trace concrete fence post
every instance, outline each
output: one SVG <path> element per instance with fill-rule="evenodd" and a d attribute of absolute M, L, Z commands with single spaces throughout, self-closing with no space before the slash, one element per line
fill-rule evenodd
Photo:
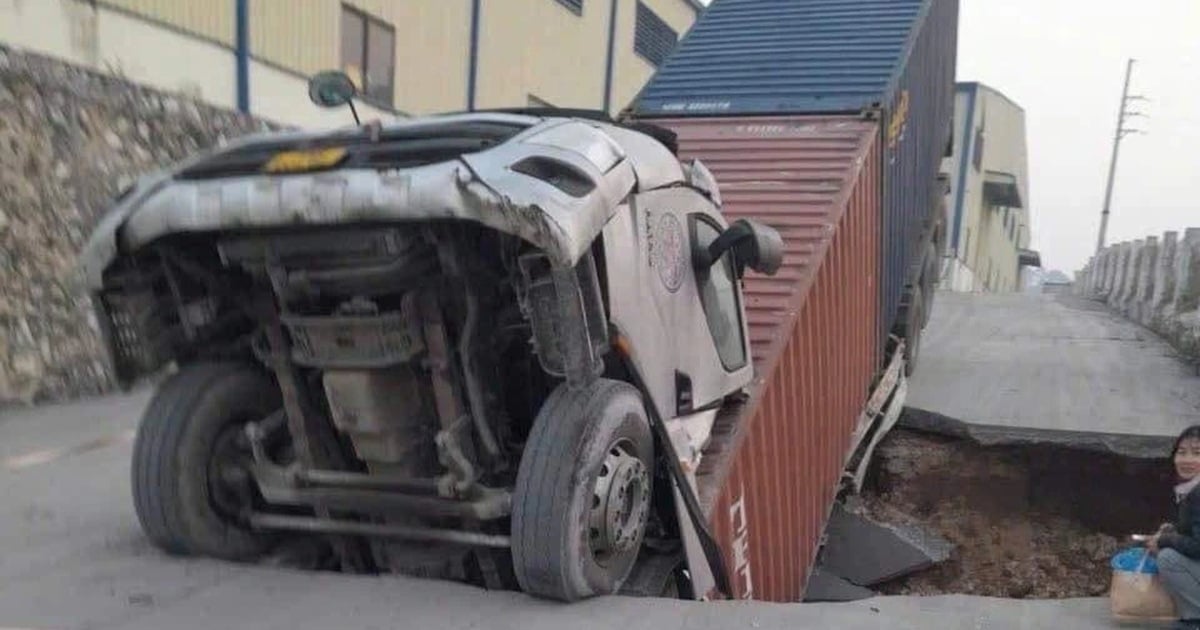
<path fill-rule="evenodd" d="M 1127 281 L 1127 288 L 1124 297 L 1124 301 L 1122 305 L 1122 311 L 1128 318 L 1135 303 L 1139 288 L 1139 281 L 1141 277 L 1141 271 L 1143 264 L 1145 244 L 1145 239 L 1139 239 L 1133 242 L 1133 248 Z"/>
<path fill-rule="evenodd" d="M 1153 330 L 1165 334 L 1165 320 L 1174 295 L 1175 281 L 1175 260 L 1177 245 L 1178 233 L 1174 231 L 1167 231 L 1163 236 L 1154 270 L 1154 285 L 1149 315 L 1148 326 Z"/>
<path fill-rule="evenodd" d="M 1076 272 L 1072 288 L 1072 293 L 1082 296 L 1086 296 L 1090 294 L 1089 287 L 1091 275 L 1095 264 L 1095 256 L 1086 263 L 1084 267 Z"/>
<path fill-rule="evenodd" d="M 1120 260 L 1122 252 L 1119 244 L 1108 247 L 1109 264 L 1109 268 L 1106 274 L 1104 294 L 1106 302 L 1111 301 L 1117 288 L 1120 274 Z"/>
<path fill-rule="evenodd" d="M 1102 297 L 1105 292 L 1105 283 L 1110 265 L 1111 261 L 1111 250 L 1107 248 L 1098 253 L 1097 257 L 1098 263 L 1096 271 L 1093 275 L 1091 291 L 1093 296 Z"/>
<path fill-rule="evenodd" d="M 1125 266 L 1127 255 L 1127 247 L 1128 243 L 1122 242 L 1113 246 L 1114 254 L 1114 268 L 1111 279 L 1110 286 L 1106 298 L 1106 302 L 1111 306 L 1115 306 L 1118 301 L 1124 280 L 1125 274 Z"/>
<path fill-rule="evenodd" d="M 1146 239 L 1141 251 L 1136 289 L 1131 302 L 1131 317 L 1136 321 L 1143 324 L 1149 324 L 1154 288 L 1155 271 L 1159 250 L 1158 237 L 1151 236 Z"/>
<path fill-rule="evenodd" d="M 1117 311 L 1124 312 L 1136 278 L 1136 262 L 1140 247 L 1139 241 L 1121 243 L 1122 254 L 1120 261 L 1121 267 L 1118 285 L 1111 303 Z"/>
<path fill-rule="evenodd" d="M 1175 265 L 1176 277 L 1176 285 L 1167 336 L 1181 351 L 1192 356 L 1200 355 L 1200 313 L 1196 313 L 1200 305 L 1200 228 L 1187 228 L 1177 248 Z"/>

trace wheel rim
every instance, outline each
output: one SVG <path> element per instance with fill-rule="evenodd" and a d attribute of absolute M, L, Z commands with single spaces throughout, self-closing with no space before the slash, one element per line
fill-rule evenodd
<path fill-rule="evenodd" d="M 244 522 L 245 514 L 261 504 L 251 471 L 253 457 L 250 446 L 244 432 L 245 422 L 234 422 L 222 429 L 214 440 L 208 463 L 207 479 L 211 506 L 224 518 L 237 522 Z"/>
<path fill-rule="evenodd" d="M 628 439 L 619 439 L 610 444 L 593 485 L 589 518 L 589 547 L 596 562 L 602 565 L 614 556 L 635 552 L 649 512 L 650 494 L 650 480 L 648 468 L 636 454 L 634 446 Z"/>

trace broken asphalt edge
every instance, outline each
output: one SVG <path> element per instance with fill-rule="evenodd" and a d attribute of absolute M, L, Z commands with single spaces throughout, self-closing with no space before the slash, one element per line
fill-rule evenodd
<path fill-rule="evenodd" d="M 1153 459 L 1166 457 L 1176 436 L 1172 435 L 1166 436 L 1092 432 L 1067 431 L 970 423 L 930 411 L 907 406 L 897 426 L 906 429 L 972 441 L 981 446 L 1007 446 L 1054 445 L 1080 450 L 1111 454 L 1140 459 Z"/>

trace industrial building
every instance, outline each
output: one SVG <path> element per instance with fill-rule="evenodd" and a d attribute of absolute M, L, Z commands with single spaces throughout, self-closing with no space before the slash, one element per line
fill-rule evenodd
<path fill-rule="evenodd" d="M 534 105 L 616 110 L 626 106 L 703 10 L 694 0 L 12 0 L 0 2 L 0 44 L 33 51 L 163 90 L 188 93 L 207 102 L 285 124 L 317 128 L 347 123 L 346 113 L 320 110 L 307 101 L 306 78 L 321 70 L 342 68 L 360 83 L 366 115 L 409 114 Z"/>
<path fill-rule="evenodd" d="M 1039 254 L 1029 249 L 1031 230 L 1025 116 L 1021 107 L 996 89 L 976 82 L 956 84 L 953 153 L 942 165 L 950 183 L 946 201 L 948 239 L 940 286 L 954 291 L 1007 292 L 1022 290 L 1022 267 L 1040 267 Z"/>

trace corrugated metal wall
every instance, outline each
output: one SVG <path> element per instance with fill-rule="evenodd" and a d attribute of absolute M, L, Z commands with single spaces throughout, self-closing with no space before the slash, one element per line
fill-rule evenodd
<path fill-rule="evenodd" d="M 882 117 L 884 179 L 881 335 L 891 331 L 906 284 L 912 281 L 924 254 L 921 244 L 938 207 L 936 180 L 953 122 L 954 78 L 959 0 L 716 0 L 639 96 L 634 111 L 640 116 L 858 113 Z"/>
<path fill-rule="evenodd" d="M 883 129 L 884 141 L 883 296 L 883 313 L 882 324 L 885 334 L 895 321 L 905 285 L 915 280 L 924 253 L 920 248 L 923 236 L 936 218 L 942 192 L 936 188 L 936 180 L 951 137 L 953 122 L 955 62 L 957 42 L 958 0 L 930 0 L 916 29 L 910 54 L 886 112 Z"/>
<path fill-rule="evenodd" d="M 640 94 L 635 110 L 639 116 L 835 113 L 856 112 L 886 103 L 889 91 L 897 79 L 913 22 L 927 0 L 715 0 L 674 53 Z"/>
<path fill-rule="evenodd" d="M 651 63 L 635 52 L 636 13 L 639 0 L 612 0 L 617 3 L 613 50 L 614 54 L 612 105 L 613 114 L 627 107 L 656 69 Z M 695 10 L 684 0 L 642 0 L 652 11 L 671 26 L 683 38 L 696 18 Z"/>
<path fill-rule="evenodd" d="M 877 124 L 852 118 L 808 118 L 676 119 L 656 121 L 678 132 L 681 158 L 700 158 L 719 179 L 727 217 L 755 217 L 779 229 L 785 240 L 785 262 L 776 277 L 749 275 L 745 281 L 746 309 L 756 373 L 750 399 L 720 416 L 700 470 L 701 500 L 725 552 L 738 597 L 775 601 L 800 601 L 847 454 L 850 439 L 881 358 L 877 334 L 880 165 Z"/>
<path fill-rule="evenodd" d="M 187 32 L 197 34 L 229 46 L 234 46 L 235 18 L 234 14 L 235 8 L 234 0 L 204 1 L 170 0 L 102 0 L 100 3 L 145 16 Z"/>
<path fill-rule="evenodd" d="M 335 69 L 339 66 L 338 40 L 340 29 L 340 3 L 327 0 L 305 0 L 285 2 L 256 0 L 249 3 L 249 19 L 251 50 L 254 56 L 299 73 L 312 74 L 322 70 Z"/>

